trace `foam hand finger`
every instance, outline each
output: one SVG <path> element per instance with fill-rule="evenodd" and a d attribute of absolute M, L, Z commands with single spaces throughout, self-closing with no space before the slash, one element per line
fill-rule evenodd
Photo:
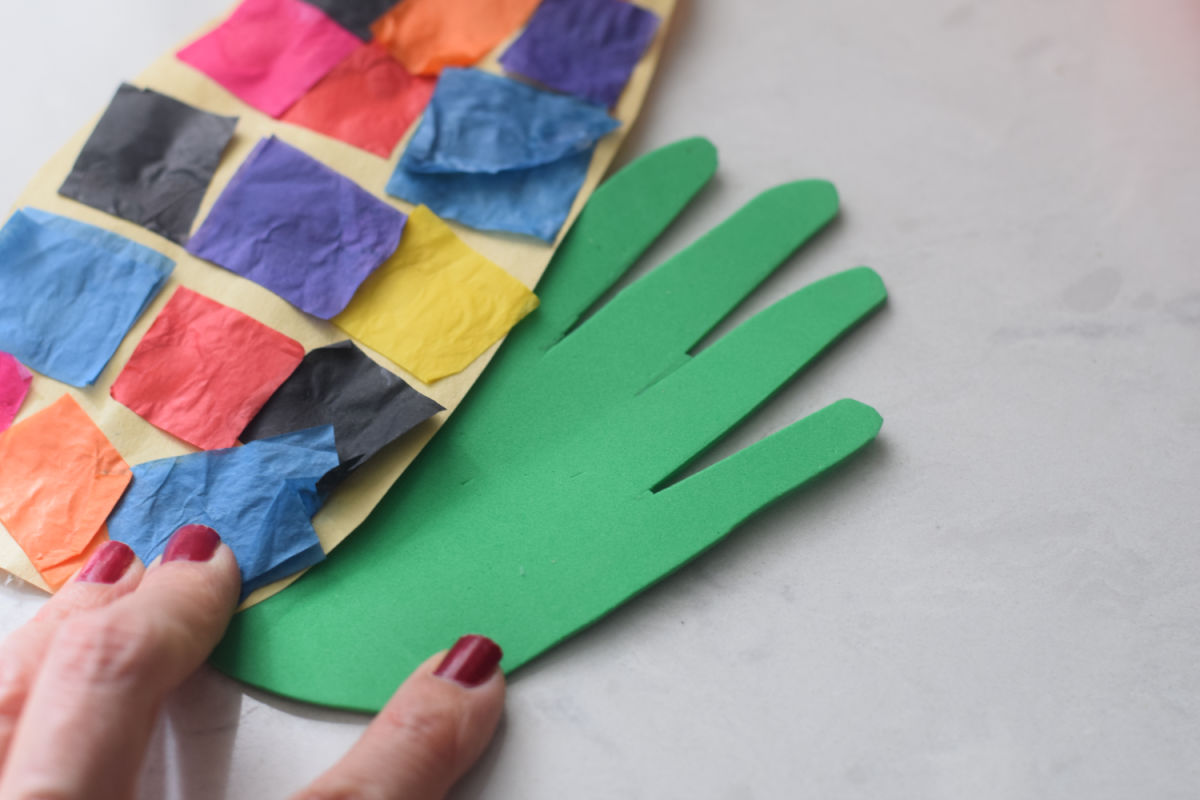
<path fill-rule="evenodd" d="M 493 423 L 470 446 L 477 453 L 487 447 L 499 458 L 544 438 L 556 438 L 580 427 L 578 422 L 636 394 L 688 360 L 687 351 L 799 248 L 833 219 L 838 209 L 838 194 L 829 182 L 812 180 L 786 184 L 761 193 L 713 230 L 619 294 L 548 351 L 513 353 L 490 373 L 501 376 L 482 383 L 471 402 L 489 404 Z M 636 202 L 629 182 L 616 182 L 592 223 L 610 237 L 620 237 L 618 203 Z M 524 398 L 531 395 L 548 395 L 559 401 L 542 409 L 536 438 L 521 435 L 530 425 Z M 574 229 L 562 247 L 565 254 L 585 251 L 593 237 L 587 229 Z M 575 266 L 570 258 L 553 262 L 546 281 L 552 286 L 558 268 Z M 458 426 L 451 426 L 443 435 L 453 448 Z M 545 310 L 552 308 L 553 292 L 543 292 Z M 626 169 L 637 173 L 648 156 Z M 569 271 L 568 284 L 580 279 Z"/>
<path fill-rule="evenodd" d="M 0 771 L 4 768 L 5 758 L 29 691 L 51 641 L 63 621 L 84 611 L 103 607 L 134 590 L 145 571 L 131 549 L 122 543 L 111 541 L 98 548 L 83 569 L 42 607 L 34 618 L 9 636 L 0 648 Z"/>
<path fill-rule="evenodd" d="M 714 229 L 619 294 L 551 352 L 549 358 L 565 365 L 580 361 L 588 367 L 578 378 L 582 395 L 603 400 L 615 393 L 635 393 L 686 359 L 686 353 L 800 247 L 826 226 L 838 213 L 838 195 L 831 183 L 812 180 L 785 184 L 763 192 Z M 579 359 L 582 352 L 603 352 L 607 358 L 600 364 Z"/>
<path fill-rule="evenodd" d="M 656 512 L 676 518 L 675 530 L 696 532 L 691 541 L 684 542 L 684 549 L 693 555 L 725 534 L 759 510 L 840 463 L 874 440 L 882 425 L 882 418 L 873 408 L 854 400 L 846 399 L 834 403 L 710 467 L 656 494 Z M 709 541 L 699 541 L 698 537 L 708 537 Z"/>
<path fill-rule="evenodd" d="M 505 680 L 497 667 L 502 653 L 494 643 L 482 636 L 465 636 L 448 652 L 429 658 L 398 690 L 349 753 L 294 800 L 359 797 L 400 798 L 407 800 L 439 800 L 484 751 L 494 733 L 502 712 L 505 693 Z"/>
<path fill-rule="evenodd" d="M 639 259 L 714 175 L 717 160 L 715 147 L 704 138 L 692 138 L 669 145 L 638 159 L 603 184 L 590 199 L 537 289 L 543 302 L 539 311 L 518 334 L 524 337 L 534 327 L 546 330 L 551 345 Z"/>
<path fill-rule="evenodd" d="M 191 525 L 174 534 L 160 562 L 146 571 L 136 590 L 105 606 L 67 617 L 56 629 L 22 711 L 0 782 L 0 798 L 49 797 L 62 798 L 131 797 L 138 771 L 162 699 L 202 663 L 222 634 L 238 601 L 240 578 L 234 556 L 213 530 Z"/>
<path fill-rule="evenodd" d="M 709 447 L 849 331 L 886 301 L 886 291 L 877 273 L 865 267 L 836 274 L 801 289 L 756 315 L 642 394 L 632 410 L 623 409 L 608 435 L 612 441 L 632 441 L 653 431 L 655 446 L 646 450 L 626 471 L 634 488 L 643 489 L 657 485 Z M 620 426 L 629 426 L 627 434 Z"/>

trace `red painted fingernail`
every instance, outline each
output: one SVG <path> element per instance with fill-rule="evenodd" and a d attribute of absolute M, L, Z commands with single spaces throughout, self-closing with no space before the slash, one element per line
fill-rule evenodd
<path fill-rule="evenodd" d="M 503 656 L 501 648 L 494 642 L 486 637 L 478 635 L 467 635 L 459 639 L 435 671 L 435 675 L 458 683 L 469 688 L 478 686 L 484 683 L 490 678 Z"/>
<path fill-rule="evenodd" d="M 163 554 L 163 562 L 180 561 L 205 562 L 212 558 L 221 542 L 220 536 L 212 528 L 202 525 L 193 524 L 181 527 L 172 536 Z"/>
<path fill-rule="evenodd" d="M 109 541 L 95 551 L 77 577 L 76 581 L 104 584 L 114 584 L 124 575 L 133 562 L 135 555 L 134 551 L 124 543 L 117 541 Z"/>

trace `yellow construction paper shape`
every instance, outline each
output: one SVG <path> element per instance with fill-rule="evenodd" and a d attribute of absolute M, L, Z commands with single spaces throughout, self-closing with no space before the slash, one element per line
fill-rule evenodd
<path fill-rule="evenodd" d="M 13 426 L 0 439 L 0 520 L 50 587 L 57 590 L 86 560 L 91 551 L 106 538 L 103 524 L 132 479 L 131 470 L 119 453 L 73 397 L 65 395 L 48 407 Z"/>
<path fill-rule="evenodd" d="M 332 320 L 342 330 L 427 383 L 461 372 L 539 305 L 537 297 L 519 281 L 465 244 L 444 221 L 423 205 L 412 211 L 397 251 L 364 282 L 346 309 Z"/>

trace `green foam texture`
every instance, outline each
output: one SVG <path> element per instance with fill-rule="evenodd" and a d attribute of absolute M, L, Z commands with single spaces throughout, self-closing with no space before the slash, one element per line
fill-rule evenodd
<path fill-rule="evenodd" d="M 761 194 L 705 235 L 578 322 L 685 208 L 716 171 L 716 150 L 705 139 L 689 139 L 645 155 L 614 176 L 595 193 L 541 282 L 542 307 L 516 329 L 465 402 L 357 532 L 291 588 L 237 616 L 212 661 L 219 669 L 252 685 L 312 703 L 369 711 L 379 710 L 410 670 L 466 632 L 493 637 L 506 651 L 502 666 L 510 672 L 592 623 L 709 548 L 760 509 L 847 458 L 875 438 L 883 421 L 873 409 L 854 400 L 841 400 L 682 480 L 671 479 L 887 299 L 883 283 L 871 269 L 857 268 L 820 280 L 781 300 L 692 357 L 688 352 L 772 272 L 837 216 L 839 198 L 832 184 L 814 180 L 784 184 Z"/>

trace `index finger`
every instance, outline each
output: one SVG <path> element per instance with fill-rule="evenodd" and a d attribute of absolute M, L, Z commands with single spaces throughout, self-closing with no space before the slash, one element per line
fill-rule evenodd
<path fill-rule="evenodd" d="M 148 569 L 137 590 L 105 607 L 68 618 L 58 627 L 22 713 L 0 785 L 0 798 L 39 796 L 69 798 L 132 796 L 141 762 L 163 697 L 204 662 L 224 631 L 239 599 L 240 577 L 233 553 L 210 528 L 187 525 L 173 536 L 160 562 Z"/>

